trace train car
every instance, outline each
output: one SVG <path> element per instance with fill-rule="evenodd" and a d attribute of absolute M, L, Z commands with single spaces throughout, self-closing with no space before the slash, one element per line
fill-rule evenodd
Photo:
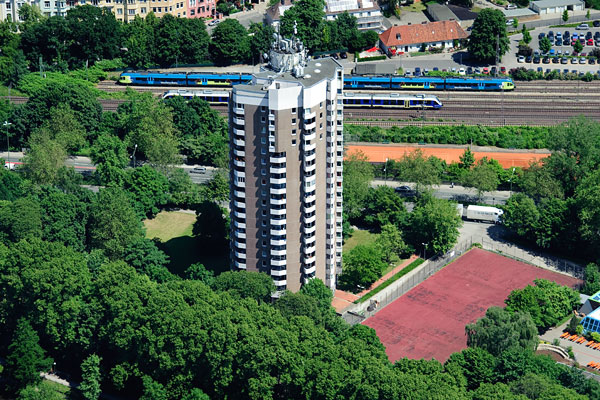
<path fill-rule="evenodd" d="M 437 90 L 444 90 L 445 83 L 443 78 L 435 77 L 416 77 L 412 78 L 406 77 L 391 77 L 391 88 L 394 89 L 409 90 L 414 89 Z"/>
<path fill-rule="evenodd" d="M 357 107 L 374 108 L 406 108 L 429 109 L 438 109 L 442 107 L 442 103 L 435 95 L 405 95 L 397 93 L 381 94 L 358 93 L 350 92 L 344 92 L 343 104 L 349 108 Z"/>
<path fill-rule="evenodd" d="M 514 90 L 515 87 L 512 79 L 508 78 L 489 79 L 485 78 L 445 78 L 445 90 L 466 90 L 489 91 L 510 90 Z"/>
<path fill-rule="evenodd" d="M 345 75 L 344 78 L 344 87 L 347 89 L 374 88 L 375 89 L 390 89 L 390 76 L 365 76 Z"/>
<path fill-rule="evenodd" d="M 186 99 L 186 100 L 190 100 L 195 97 L 199 97 L 205 100 L 209 103 L 213 105 L 227 105 L 229 100 L 230 92 L 223 91 L 201 90 L 171 90 L 164 93 L 162 97 L 163 99 L 167 99 L 175 97 L 182 97 Z"/>
<path fill-rule="evenodd" d="M 248 83 L 252 79 L 252 75 L 246 74 L 224 74 L 202 73 L 189 73 L 187 76 L 187 81 L 189 86 L 221 86 L 226 87 L 244 83 Z"/>
<path fill-rule="evenodd" d="M 125 72 L 120 75 L 119 83 L 130 85 L 152 85 L 159 86 L 163 85 L 174 86 L 187 86 L 187 78 L 186 73 L 172 73 L 150 72 Z"/>

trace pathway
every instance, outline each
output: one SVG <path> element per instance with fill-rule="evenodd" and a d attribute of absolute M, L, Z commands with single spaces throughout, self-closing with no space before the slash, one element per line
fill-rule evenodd
<path fill-rule="evenodd" d="M 340 313 L 349 306 L 356 300 L 362 297 L 376 288 L 392 277 L 419 257 L 416 255 L 412 255 L 411 257 L 400 264 L 376 281 L 368 288 L 357 294 L 354 294 L 340 290 L 336 290 L 333 298 L 332 305 L 337 312 Z"/>

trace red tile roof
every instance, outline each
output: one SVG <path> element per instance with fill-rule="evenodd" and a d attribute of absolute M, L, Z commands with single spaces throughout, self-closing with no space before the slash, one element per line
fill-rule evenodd
<path fill-rule="evenodd" d="M 391 27 L 379 35 L 381 41 L 386 47 L 395 46 L 401 46 L 424 43 L 437 42 L 458 39 L 462 39 L 468 36 L 457 21 L 453 21 L 445 20 L 423 24 L 396 26 Z"/>

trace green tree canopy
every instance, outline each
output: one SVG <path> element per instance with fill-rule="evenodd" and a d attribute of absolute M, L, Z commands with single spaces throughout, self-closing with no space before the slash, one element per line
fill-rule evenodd
<path fill-rule="evenodd" d="M 275 291 L 275 287 L 272 278 L 268 275 L 261 273 L 241 271 L 227 271 L 216 277 L 212 286 L 217 291 L 227 291 L 241 298 L 250 298 L 260 302 L 266 302 L 270 301 L 271 295 Z"/>
<path fill-rule="evenodd" d="M 287 10 L 281 18 L 280 26 L 281 34 L 286 37 L 291 37 L 294 32 L 294 25 L 297 24 L 297 35 L 305 46 L 311 51 L 319 50 L 323 40 L 325 10 L 324 12 L 325 2 L 322 0 L 300 0 L 295 2 L 293 6 Z"/>
<path fill-rule="evenodd" d="M 405 207 L 403 199 L 397 195 L 392 187 L 384 186 L 377 186 L 379 187 L 369 189 L 365 203 L 365 207 L 362 213 L 365 223 L 369 226 L 377 230 L 381 230 L 383 225 L 391 224 L 399 228 L 403 227 L 407 222 L 409 215 Z"/>
<path fill-rule="evenodd" d="M 81 365 L 82 380 L 80 385 L 79 390 L 85 400 L 97 400 L 99 397 L 101 392 L 100 385 L 101 378 L 100 365 L 101 358 L 94 354 L 92 354 L 83 361 Z"/>
<path fill-rule="evenodd" d="M 496 58 L 497 50 L 499 59 L 508 51 L 509 45 L 509 41 L 507 36 L 505 18 L 503 13 L 497 9 L 487 8 L 478 13 L 473 25 L 468 45 L 469 52 L 473 58 L 479 61 L 492 63 Z"/>
<path fill-rule="evenodd" d="M 344 189 L 343 193 L 344 199 L 344 210 L 351 219 L 359 217 L 365 205 L 365 201 L 369 192 L 370 183 L 373 178 L 373 167 L 368 162 L 366 155 L 361 152 L 356 152 L 349 155 L 344 161 Z"/>
<path fill-rule="evenodd" d="M 219 65 L 223 65 L 238 64 L 247 61 L 250 57 L 250 38 L 245 28 L 235 19 L 226 19 L 215 28 L 212 33 L 211 44 L 211 58 Z"/>
<path fill-rule="evenodd" d="M 381 275 L 386 266 L 382 259 L 382 255 L 375 246 L 359 245 L 343 255 L 343 273 L 339 276 L 339 280 L 341 287 L 354 291 L 360 291 L 360 288 L 368 288 L 374 282 L 381 277 Z"/>
<path fill-rule="evenodd" d="M 537 343 L 537 330 L 535 325 L 531 318 L 527 313 L 519 312 L 510 312 L 498 307 L 490 307 L 486 312 L 485 316 L 477 320 L 476 323 L 467 325 L 465 329 L 467 336 L 467 345 L 470 347 L 478 347 L 486 350 L 494 356 L 498 356 L 504 351 L 514 346 L 520 349 L 528 349 L 535 350 Z"/>

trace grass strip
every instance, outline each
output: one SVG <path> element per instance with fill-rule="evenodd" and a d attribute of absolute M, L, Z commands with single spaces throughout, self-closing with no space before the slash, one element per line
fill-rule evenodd
<path fill-rule="evenodd" d="M 424 262 L 424 259 L 418 258 L 410 264 L 394 275 L 389 279 L 368 293 L 364 296 L 354 301 L 355 304 L 358 304 L 362 303 L 370 298 L 390 285 L 395 281 L 407 274 L 416 268 Z"/>

